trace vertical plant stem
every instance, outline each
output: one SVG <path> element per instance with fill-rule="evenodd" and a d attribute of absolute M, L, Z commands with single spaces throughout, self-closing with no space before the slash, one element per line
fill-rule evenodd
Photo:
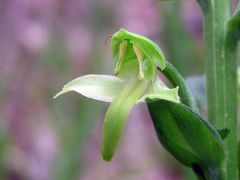
<path fill-rule="evenodd" d="M 227 38 L 226 33 L 226 24 L 230 17 L 230 7 L 231 3 L 230 0 L 198 0 L 203 10 L 204 16 L 204 32 L 205 44 L 206 62 L 205 60 L 206 74 L 207 97 L 208 105 L 208 118 L 211 123 L 218 129 L 226 128 L 226 127 L 230 129 L 230 133 L 228 137 L 225 142 L 226 152 L 226 175 L 227 179 L 236 180 L 238 179 L 237 170 L 237 110 L 237 95 L 236 91 L 237 87 L 237 83 L 236 79 L 237 75 L 236 50 L 232 46 Z"/>
<path fill-rule="evenodd" d="M 225 126 L 229 128 L 230 128 L 230 133 L 228 137 L 225 142 L 227 151 L 227 177 L 235 179 L 238 179 L 238 163 L 237 159 L 238 155 L 237 130 L 237 80 L 237 60 L 236 51 L 237 45 L 236 40 L 232 41 L 232 39 L 227 37 L 226 36 L 224 56 L 226 64 L 224 69 L 226 75 L 224 84 L 226 89 L 225 99 L 224 104 L 225 102 Z"/>

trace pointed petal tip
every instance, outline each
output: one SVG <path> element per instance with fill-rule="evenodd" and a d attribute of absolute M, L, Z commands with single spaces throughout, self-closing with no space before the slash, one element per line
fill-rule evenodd
<path fill-rule="evenodd" d="M 110 161 L 111 163 L 112 157 L 108 157 L 102 156 L 102 158 L 104 161 L 109 163 Z"/>
<path fill-rule="evenodd" d="M 119 28 L 121 29 L 118 31 L 123 33 L 127 31 L 123 28 Z"/>
<path fill-rule="evenodd" d="M 102 159 L 106 162 L 111 162 L 112 158 L 113 158 L 113 154 L 110 153 L 105 151 L 106 150 L 102 150 Z"/>
<path fill-rule="evenodd" d="M 61 95 L 71 90 L 68 90 L 64 88 L 63 89 L 63 90 L 56 94 L 53 98 L 54 99 L 55 99 Z"/>
<path fill-rule="evenodd" d="M 52 98 L 55 99 L 62 94 L 62 91 L 58 93 Z"/>

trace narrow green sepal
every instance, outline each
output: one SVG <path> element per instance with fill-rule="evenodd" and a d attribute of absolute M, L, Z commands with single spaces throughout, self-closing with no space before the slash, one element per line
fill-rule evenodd
<path fill-rule="evenodd" d="M 114 154 L 122 134 L 126 121 L 131 110 L 136 103 L 139 98 L 144 92 L 147 86 L 147 83 L 143 80 L 140 84 L 139 81 L 129 81 L 123 89 L 121 93 L 119 95 L 111 104 L 107 111 L 105 118 L 103 127 L 102 144 L 102 156 L 103 160 L 107 161 L 111 160 Z"/>

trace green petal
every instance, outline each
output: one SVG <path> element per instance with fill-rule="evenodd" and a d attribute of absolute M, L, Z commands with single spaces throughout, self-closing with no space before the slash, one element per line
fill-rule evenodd
<path fill-rule="evenodd" d="M 114 154 L 116 148 L 121 137 L 123 129 L 124 129 L 125 123 L 131 110 L 139 98 L 144 92 L 147 86 L 147 82 L 145 81 L 138 81 L 134 80 L 136 81 L 129 81 L 123 89 L 122 91 L 117 98 L 113 101 L 108 110 L 104 121 L 103 129 L 102 150 L 102 155 L 104 160 L 109 162 L 112 158 Z"/>
<path fill-rule="evenodd" d="M 160 99 L 169 101 L 177 103 L 180 103 L 180 98 L 178 94 L 178 90 L 179 88 L 178 86 L 172 89 L 169 89 L 157 76 L 155 80 L 153 83 L 148 89 L 147 91 L 144 95 L 138 102 L 143 102 L 147 99 L 156 100 L 160 100 Z"/>
<path fill-rule="evenodd" d="M 58 97 L 58 96 L 70 91 L 75 91 L 89 98 L 106 102 L 111 102 L 117 97 L 124 85 L 124 81 L 114 76 L 104 75 L 85 75 L 87 76 L 82 76 L 78 78 L 73 80 L 64 86 L 62 91 L 55 95 L 54 98 Z"/>
<path fill-rule="evenodd" d="M 160 88 L 157 92 L 145 94 L 138 102 L 143 102 L 147 99 L 155 100 L 159 100 L 161 99 L 177 103 L 180 103 L 180 99 L 178 95 L 178 89 L 179 89 L 177 86 L 176 88 L 170 89 L 165 89 L 167 88 L 161 89 Z"/>

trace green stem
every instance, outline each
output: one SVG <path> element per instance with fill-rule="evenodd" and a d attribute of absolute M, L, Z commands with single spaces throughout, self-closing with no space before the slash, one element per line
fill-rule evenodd
<path fill-rule="evenodd" d="M 205 45 L 206 61 L 205 59 L 206 73 L 207 99 L 208 103 L 208 120 L 218 129 L 229 128 L 231 132 L 225 142 L 226 152 L 226 175 L 227 179 L 236 180 L 238 179 L 237 166 L 237 100 L 237 80 L 236 82 L 237 73 L 236 48 L 231 43 L 227 36 L 226 28 L 227 22 L 230 18 L 231 9 L 230 8 L 231 2 L 228 0 L 198 0 L 202 8 L 204 16 L 204 29 Z"/>
<path fill-rule="evenodd" d="M 181 102 L 186 105 L 190 107 L 195 111 L 197 112 L 198 110 L 195 100 L 192 95 L 191 93 L 186 86 L 183 78 L 174 66 L 167 62 L 166 65 L 165 69 L 162 71 L 161 71 L 167 78 L 172 84 L 174 86 L 179 86 L 179 95 L 181 99 Z"/>

